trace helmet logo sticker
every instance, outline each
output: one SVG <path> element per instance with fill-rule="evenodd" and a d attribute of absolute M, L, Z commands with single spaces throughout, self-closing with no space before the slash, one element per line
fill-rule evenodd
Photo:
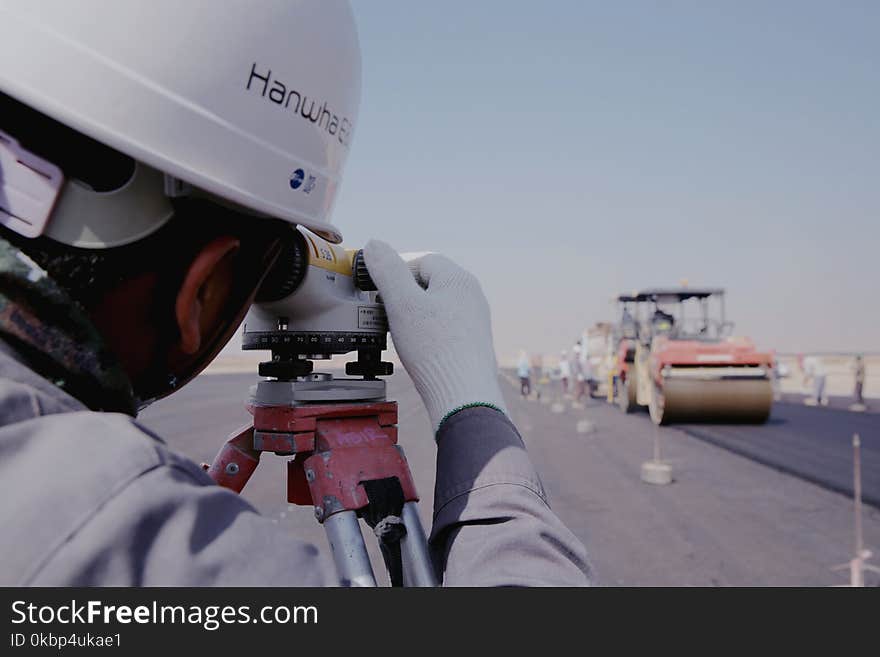
<path fill-rule="evenodd" d="M 302 184 L 304 179 L 305 174 L 302 168 L 295 170 L 291 175 L 289 182 L 290 187 L 295 190 L 299 188 Z"/>
<path fill-rule="evenodd" d="M 296 190 L 301 188 L 303 193 L 308 194 L 315 188 L 317 181 L 316 175 L 308 174 L 301 168 L 297 168 L 291 175 L 289 179 L 289 184 L 290 188 Z"/>

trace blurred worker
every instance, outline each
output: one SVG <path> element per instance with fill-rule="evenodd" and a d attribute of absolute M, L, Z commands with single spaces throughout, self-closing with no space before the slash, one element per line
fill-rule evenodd
<path fill-rule="evenodd" d="M 543 356 L 537 353 L 532 356 L 531 363 L 531 370 L 533 378 L 533 384 L 537 399 L 540 401 L 542 393 L 542 389 L 545 382 L 543 362 Z"/>
<path fill-rule="evenodd" d="M 257 11 L 251 4 L 161 0 L 4 2 L 0 3 L 4 34 L 0 42 L 0 358 L 0 475 L 4 492 L 0 510 L 0 585 L 324 585 L 336 582 L 316 548 L 259 513 L 244 498 L 216 485 L 198 465 L 175 453 L 134 418 L 140 408 L 177 390 L 199 373 L 229 339 L 257 295 L 277 295 L 290 274 L 289 254 L 297 223 L 338 242 L 341 237 L 329 216 L 358 117 L 361 60 L 351 8 L 345 1 L 262 0 Z M 383 298 L 396 350 L 425 404 L 437 445 L 435 504 L 430 545 L 435 570 L 448 585 L 578 585 L 589 581 L 584 548 L 553 513 L 518 432 L 505 412 L 492 343 L 489 306 L 475 277 L 439 254 L 411 263 L 420 280 L 387 244 L 371 241 L 365 248 L 366 264 Z"/>
<path fill-rule="evenodd" d="M 580 357 L 582 364 L 582 368 L 585 372 L 586 370 L 584 366 L 589 360 L 589 329 L 585 328 L 582 332 L 579 342 L 581 348 Z"/>
<path fill-rule="evenodd" d="M 658 307 L 653 314 L 651 322 L 652 321 L 653 330 L 656 335 L 663 335 L 672 333 L 675 323 L 675 319 L 673 315 L 664 311 Z"/>
<path fill-rule="evenodd" d="M 854 390 L 854 402 L 850 407 L 851 410 L 860 411 L 866 410 L 863 394 L 863 390 L 866 376 L 866 370 L 863 355 L 857 354 L 854 360 L 853 367 L 854 381 L 855 385 Z"/>
<path fill-rule="evenodd" d="M 592 397 L 593 376 L 592 371 L 592 365 L 590 359 L 588 334 L 586 330 L 582 333 L 580 354 L 578 356 L 580 372 L 583 379 L 583 387 L 584 395 Z"/>
<path fill-rule="evenodd" d="M 517 373 L 519 377 L 521 386 L 521 397 L 528 397 L 531 393 L 531 387 L 530 362 L 527 354 L 525 350 L 521 350 L 520 353 L 517 365 Z"/>
<path fill-rule="evenodd" d="M 571 378 L 571 367 L 567 353 L 564 349 L 560 356 L 559 367 L 560 379 L 562 387 L 563 395 L 567 396 L 569 392 L 569 382 Z"/>
<path fill-rule="evenodd" d="M 812 395 L 804 401 L 809 405 L 828 405 L 828 400 L 825 394 L 826 372 L 822 360 L 816 356 L 811 355 L 802 358 L 801 364 L 805 379 L 805 385 L 811 387 Z"/>
<path fill-rule="evenodd" d="M 582 362 L 580 357 L 581 353 L 581 346 L 577 342 L 573 347 L 573 355 L 570 363 L 572 380 L 574 383 L 574 396 L 579 402 L 585 394 L 585 379 L 582 368 Z"/>
<path fill-rule="evenodd" d="M 782 365 L 774 351 L 771 356 L 772 360 L 769 375 L 773 392 L 773 399 L 778 402 L 781 398 L 781 380 L 782 374 L 780 369 Z"/>
<path fill-rule="evenodd" d="M 594 370 L 590 356 L 588 335 L 585 329 L 582 339 L 580 358 L 580 369 L 583 377 L 584 383 L 585 394 L 592 398 L 596 388 L 596 384 Z"/>

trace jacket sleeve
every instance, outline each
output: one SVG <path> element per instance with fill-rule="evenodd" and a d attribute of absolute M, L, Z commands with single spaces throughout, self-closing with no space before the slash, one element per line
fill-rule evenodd
<path fill-rule="evenodd" d="M 434 501 L 434 519 L 430 542 L 433 560 L 446 586 L 581 586 L 590 584 L 591 573 L 584 546 L 563 524 L 550 508 L 541 483 L 515 427 L 504 414 L 486 407 L 476 407 L 459 411 L 441 425 L 438 435 L 437 472 Z"/>
<path fill-rule="evenodd" d="M 216 485 L 193 464 L 172 461 L 164 463 L 141 474 L 110 499 L 55 553 L 32 583 L 36 585 L 63 583 L 76 586 L 318 586 L 333 584 L 332 565 L 315 547 L 268 518 L 262 516 L 241 497 Z"/>

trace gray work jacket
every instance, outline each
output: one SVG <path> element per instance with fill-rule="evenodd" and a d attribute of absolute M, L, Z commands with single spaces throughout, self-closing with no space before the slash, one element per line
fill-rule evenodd
<path fill-rule="evenodd" d="M 22 364 L 4 343 L 0 342 L 0 585 L 64 585 L 296 586 L 333 585 L 336 579 L 314 547 L 258 513 L 241 497 L 217 485 L 194 463 L 170 450 L 161 440 L 128 415 L 94 412 Z M 538 478 L 513 425 L 501 413 L 485 408 L 463 410 L 445 422 L 439 434 L 434 519 L 430 543 L 435 564 L 446 585 L 582 585 L 589 582 L 584 547 L 549 509 Z M 285 554 L 285 560 L 252 559 L 254 554 Z"/>

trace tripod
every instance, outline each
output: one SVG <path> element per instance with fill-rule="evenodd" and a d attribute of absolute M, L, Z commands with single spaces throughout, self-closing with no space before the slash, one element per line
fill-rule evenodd
<path fill-rule="evenodd" d="M 392 586 L 437 586 L 437 580 L 428 552 L 427 543 L 416 506 L 418 498 L 406 458 L 397 441 L 397 402 L 385 400 L 385 382 L 369 376 L 362 379 L 339 379 L 321 372 L 258 381 L 246 406 L 254 421 L 231 436 L 206 471 L 220 485 L 239 493 L 254 472 L 264 451 L 292 457 L 287 466 L 287 499 L 292 504 L 313 506 L 316 518 L 324 527 L 342 587 L 377 586 L 358 520 L 362 519 L 375 531 Z M 356 362 L 348 364 L 347 373 L 359 373 Z M 259 374 L 277 371 L 263 365 Z"/>

